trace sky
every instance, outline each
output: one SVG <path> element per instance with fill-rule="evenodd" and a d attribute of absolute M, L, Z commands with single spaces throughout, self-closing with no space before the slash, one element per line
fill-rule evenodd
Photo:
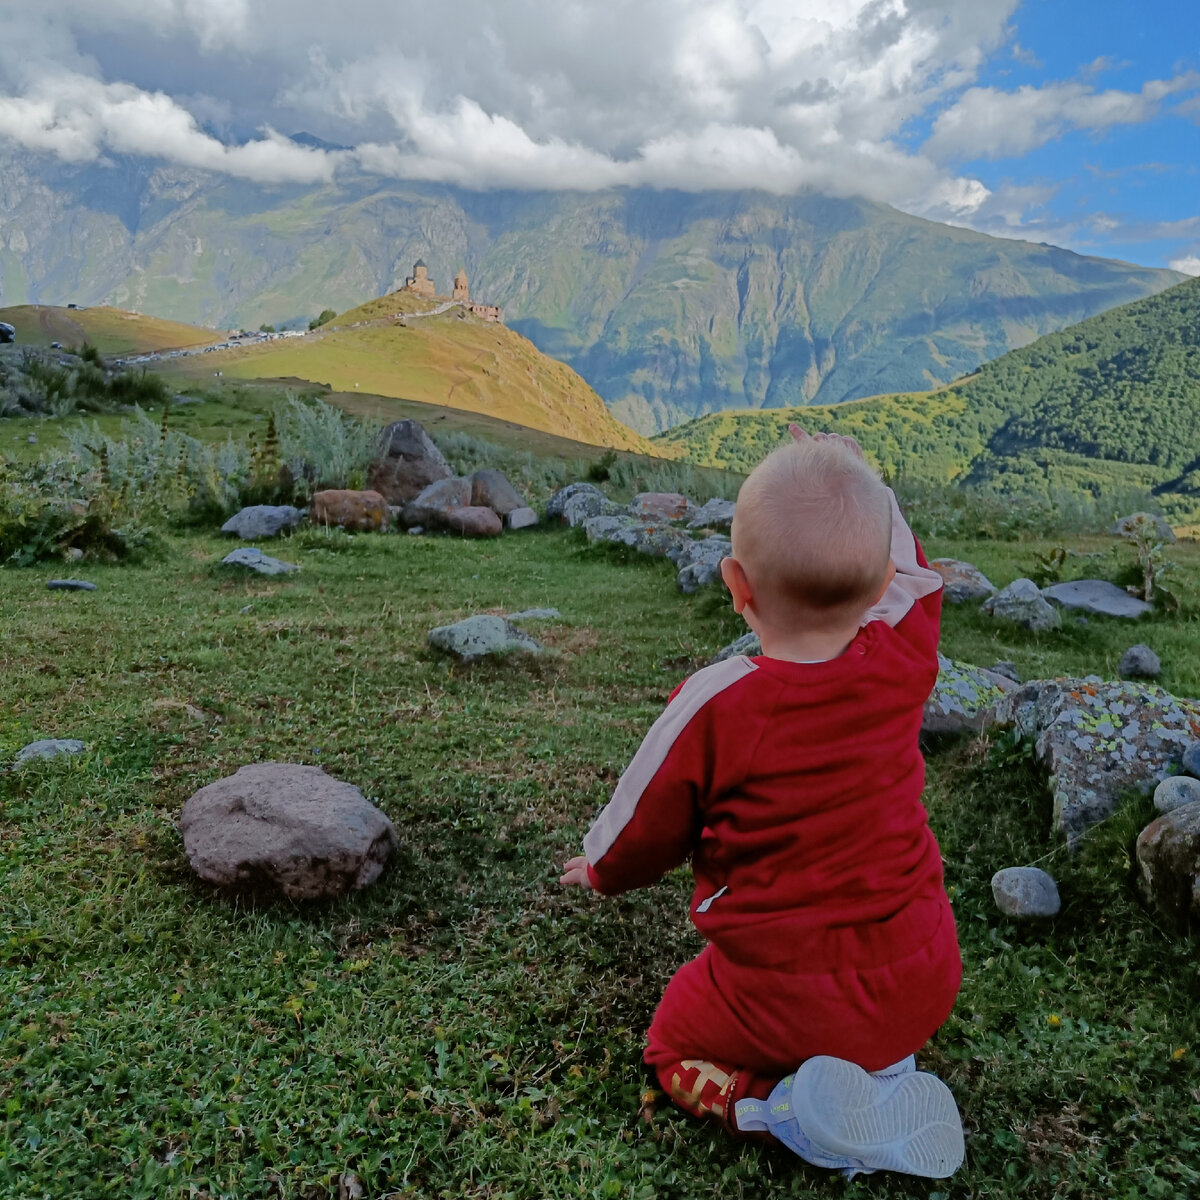
<path fill-rule="evenodd" d="M 1200 0 L 605 0 L 61 0 L 0 0 L 0 141 L 78 164 L 129 156 L 211 170 L 262 183 L 323 183 L 348 172 L 486 188 L 596 189 L 639 186 L 700 190 L 756 187 L 787 195 L 805 189 L 841 196 L 862 195 L 931 219 L 1200 275 Z M 302 131 L 320 143 L 292 141 Z"/>

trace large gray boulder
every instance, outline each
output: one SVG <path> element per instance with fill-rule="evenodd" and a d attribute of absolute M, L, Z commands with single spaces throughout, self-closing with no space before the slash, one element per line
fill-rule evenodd
<path fill-rule="evenodd" d="M 967 562 L 945 558 L 931 560 L 930 565 L 943 579 L 943 596 L 946 603 L 957 604 L 984 600 L 996 593 L 997 589 L 977 567 Z"/>
<path fill-rule="evenodd" d="M 228 891 L 301 901 L 334 898 L 374 882 L 398 841 L 392 822 L 351 784 L 330 777 L 318 767 L 287 763 L 251 764 L 195 793 L 185 804 L 181 817 L 184 848 L 191 865 L 200 877 Z"/>
<path fill-rule="evenodd" d="M 1022 578 L 1015 581 L 983 602 L 982 610 L 998 619 L 1012 622 L 1035 632 L 1042 632 L 1060 628 L 1061 618 L 1057 612 L 1045 599 L 1035 583 L 1031 580 Z"/>
<path fill-rule="evenodd" d="M 1200 929 L 1200 804 L 1189 804 L 1177 808 L 1152 821 L 1139 835 L 1136 845 L 1139 890 L 1148 905 L 1177 929 Z"/>
<path fill-rule="evenodd" d="M 624 508 L 597 491 L 581 491 L 567 498 L 561 508 L 561 519 L 569 526 L 573 528 L 585 525 L 591 518 L 599 516 L 622 516 L 630 519 Z"/>
<path fill-rule="evenodd" d="M 561 488 L 552 495 L 546 506 L 546 517 L 550 522 L 566 520 L 565 509 L 567 502 L 576 496 L 592 495 L 603 499 L 607 499 L 597 486 L 593 484 L 581 481 L 569 484 Z"/>
<path fill-rule="evenodd" d="M 369 468 L 367 487 L 383 495 L 390 506 L 402 505 L 415 498 L 432 482 L 450 477 L 453 473 L 445 458 L 419 423 L 412 420 L 402 420 L 387 426 L 381 433 L 374 460 Z"/>
<path fill-rule="evenodd" d="M 1153 611 L 1152 605 L 1135 597 L 1111 582 L 1103 580 L 1081 580 L 1052 585 L 1042 590 L 1042 594 L 1046 599 L 1067 609 L 1083 611 L 1092 614 L 1131 619 L 1135 619 Z"/>
<path fill-rule="evenodd" d="M 684 546 L 677 561 L 678 571 L 677 586 L 680 591 L 686 594 L 694 593 L 707 586 L 721 583 L 720 563 L 731 554 L 731 544 L 728 538 L 718 535 L 713 535 L 706 539 L 692 542 Z"/>
<path fill-rule="evenodd" d="M 513 653 L 540 653 L 544 649 L 536 640 L 502 617 L 487 614 L 474 616 L 446 626 L 438 627 L 429 632 L 428 641 L 431 646 L 452 655 L 466 665 L 488 657 L 503 657 Z"/>
<path fill-rule="evenodd" d="M 713 497 L 694 512 L 687 524 L 688 529 L 701 529 L 705 528 L 730 530 L 736 509 L 736 502 Z"/>
<path fill-rule="evenodd" d="M 486 468 L 477 471 L 470 477 L 471 489 L 470 506 L 491 508 L 498 516 L 503 517 L 516 510 L 526 508 L 526 501 L 516 490 L 503 472 L 493 468 Z"/>
<path fill-rule="evenodd" d="M 1183 775 L 1175 775 L 1165 779 L 1155 788 L 1153 801 L 1156 811 L 1163 815 L 1187 804 L 1200 803 L 1200 780 Z"/>
<path fill-rule="evenodd" d="M 1017 684 L 1007 677 L 973 665 L 953 660 L 938 653 L 939 669 L 936 684 L 925 705 L 922 728 L 924 734 L 941 735 L 980 731 L 995 720 L 995 707 L 1006 694 L 1016 689 Z"/>
<path fill-rule="evenodd" d="M 472 489 L 471 480 L 451 476 L 432 482 L 401 509 L 401 524 L 406 528 L 417 526 L 427 529 L 446 529 L 445 517 L 453 510 L 470 506 Z"/>
<path fill-rule="evenodd" d="M 1144 644 L 1138 644 L 1128 648 L 1122 655 L 1118 670 L 1120 677 L 1124 679 L 1147 678 L 1157 678 L 1162 672 L 1161 659 L 1152 648 Z"/>
<path fill-rule="evenodd" d="M 275 537 L 285 530 L 295 528 L 303 519 L 303 511 L 291 505 L 256 505 L 243 508 L 222 525 L 221 532 L 246 540 Z"/>
<path fill-rule="evenodd" d="M 284 575 L 300 570 L 299 566 L 265 555 L 256 547 L 239 547 L 221 560 L 222 565 L 247 569 L 266 576 L 277 576 Z"/>
<path fill-rule="evenodd" d="M 1179 769 L 1183 751 L 1200 730 L 1200 702 L 1176 698 L 1154 686 L 1089 678 L 1032 681 L 1003 697 L 996 706 L 996 722 L 1013 726 L 1019 734 L 1034 740 L 1036 758 L 1048 769 L 1053 800 L 1053 827 L 1074 844 L 1087 828 L 1111 814 L 1127 791 L 1149 792 L 1162 780 Z"/>

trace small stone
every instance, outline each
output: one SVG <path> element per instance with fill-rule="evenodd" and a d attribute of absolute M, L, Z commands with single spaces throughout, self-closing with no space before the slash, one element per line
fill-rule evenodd
<path fill-rule="evenodd" d="M 1146 644 L 1137 644 L 1127 649 L 1122 656 L 1119 666 L 1119 674 L 1122 679 L 1145 678 L 1156 678 L 1161 674 L 1162 666 L 1159 656 Z"/>
<path fill-rule="evenodd" d="M 971 563 L 947 558 L 931 560 L 930 565 L 943 579 L 943 595 L 946 602 L 954 604 L 983 600 L 994 594 L 997 590 L 982 572 Z"/>
<path fill-rule="evenodd" d="M 32 432 L 28 434 L 27 441 L 30 444 L 38 444 L 38 438 L 36 434 Z"/>
<path fill-rule="evenodd" d="M 708 501 L 697 510 L 688 522 L 688 529 L 700 529 L 705 528 L 729 530 L 736 510 L 736 502 L 714 497 Z"/>
<path fill-rule="evenodd" d="M 1092 614 L 1131 619 L 1136 619 L 1152 611 L 1151 605 L 1133 596 L 1125 590 L 1106 580 L 1080 580 L 1056 584 L 1043 589 L 1042 594 L 1045 598 L 1065 608 L 1083 611 Z"/>
<path fill-rule="evenodd" d="M 1200 802 L 1200 780 L 1186 776 L 1172 776 L 1162 781 L 1155 790 L 1153 800 L 1155 808 L 1161 815 L 1187 804 Z"/>
<path fill-rule="evenodd" d="M 67 560 L 71 562 L 76 562 L 84 559 L 84 551 L 77 547 L 68 547 L 64 552 Z"/>
<path fill-rule="evenodd" d="M 985 601 L 982 606 L 982 611 L 1000 619 L 1011 621 L 1035 632 L 1042 632 L 1058 628 L 1062 625 L 1060 616 L 1043 597 L 1040 590 L 1032 580 L 1022 578 L 1015 581 Z"/>
<path fill-rule="evenodd" d="M 410 535 L 420 535 L 424 534 L 425 530 L 423 526 L 417 525 L 408 528 L 407 533 Z"/>
<path fill-rule="evenodd" d="M 561 612 L 555 608 L 534 608 L 508 614 L 505 619 L 511 622 L 526 620 L 561 620 Z"/>
<path fill-rule="evenodd" d="M 992 665 L 988 670 L 994 675 L 998 675 L 1018 683 L 1020 682 L 1020 677 L 1015 663 L 1006 660 L 1002 660 Z"/>
<path fill-rule="evenodd" d="M 222 565 L 245 568 L 266 576 L 279 576 L 300 570 L 298 565 L 285 562 L 263 554 L 259 549 L 252 547 L 240 547 L 221 560 Z"/>
<path fill-rule="evenodd" d="M 1009 867 L 996 872 L 991 881 L 992 892 L 996 903 L 1001 912 L 1008 916 L 1016 918 L 1046 918 L 1056 916 L 1062 907 L 1056 881 L 1047 873 L 1035 867 Z"/>
<path fill-rule="evenodd" d="M 1184 749 L 1182 756 L 1183 770 L 1193 777 L 1200 778 L 1200 742 L 1193 742 Z"/>
<path fill-rule="evenodd" d="M 221 532 L 246 540 L 274 537 L 285 530 L 293 528 L 301 522 L 303 515 L 298 508 L 288 505 L 254 505 L 244 507 L 222 525 Z"/>
<path fill-rule="evenodd" d="M 74 739 L 42 739 L 28 744 L 18 751 L 13 763 L 14 768 L 35 759 L 44 759 L 67 755 L 75 755 L 83 752 L 85 748 L 84 742 Z"/>
<path fill-rule="evenodd" d="M 97 590 L 97 585 L 91 582 L 73 579 L 55 579 L 47 582 L 47 589 L 54 590 L 93 591 Z"/>
<path fill-rule="evenodd" d="M 709 666 L 737 656 L 755 657 L 762 654 L 761 642 L 758 633 L 751 631 L 744 634 L 732 643 L 717 652 L 710 661 Z"/>
<path fill-rule="evenodd" d="M 536 526 L 539 522 L 537 511 L 530 507 L 520 507 L 505 514 L 504 521 L 505 527 L 510 531 L 515 531 Z"/>
<path fill-rule="evenodd" d="M 544 649 L 537 641 L 502 617 L 491 615 L 477 615 L 449 625 L 435 628 L 428 635 L 429 644 L 458 658 L 464 664 L 474 663 L 485 657 L 500 656 L 515 652 L 528 653 L 540 653 Z"/>

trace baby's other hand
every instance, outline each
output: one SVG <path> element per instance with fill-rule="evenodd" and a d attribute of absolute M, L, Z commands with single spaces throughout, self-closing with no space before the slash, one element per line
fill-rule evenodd
<path fill-rule="evenodd" d="M 854 438 L 844 435 L 822 432 L 810 435 L 797 424 L 793 423 L 788 426 L 790 434 L 795 441 L 800 442 L 809 438 L 818 441 L 833 441 L 840 442 L 860 458 L 864 456 L 860 445 Z"/>
<path fill-rule="evenodd" d="M 588 875 L 588 863 L 585 856 L 576 856 L 568 861 L 563 867 L 564 873 L 559 880 L 561 886 L 578 886 L 586 890 L 592 890 L 592 885 Z"/>

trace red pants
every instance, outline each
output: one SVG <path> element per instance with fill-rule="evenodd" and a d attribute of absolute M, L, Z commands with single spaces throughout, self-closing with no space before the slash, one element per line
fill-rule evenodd
<path fill-rule="evenodd" d="M 929 942 L 913 953 L 889 964 L 862 969 L 848 968 L 811 974 L 735 964 L 711 945 L 677 972 L 665 990 L 650 1027 L 645 1058 L 672 1099 L 694 1115 L 714 1115 L 733 1128 L 734 1104 L 743 1097 L 765 1098 L 775 1083 L 813 1055 L 829 1055 L 854 1062 L 868 1070 L 879 1070 L 919 1050 L 951 1013 L 961 980 L 961 961 L 953 920 L 948 915 Z"/>

